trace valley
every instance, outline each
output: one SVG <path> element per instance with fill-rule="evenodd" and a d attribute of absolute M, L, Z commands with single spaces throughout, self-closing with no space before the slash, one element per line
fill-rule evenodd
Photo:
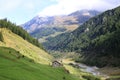
<path fill-rule="evenodd" d="M 85 80 L 85 78 L 81 76 L 83 75 L 78 76 L 75 74 L 71 73 L 67 73 L 66 70 L 68 70 L 67 67 L 52 67 L 52 61 L 55 59 L 45 51 L 43 50 L 41 46 L 39 47 L 38 47 L 33 43 L 28 42 L 23 36 L 26 34 L 27 36 L 27 33 L 21 36 L 18 36 L 21 34 L 17 34 L 11 30 L 16 28 L 18 32 L 19 30 L 23 32 L 24 32 L 24 30 L 15 25 L 8 21 L 4 19 L 2 20 L 0 20 L 1 25 L 3 25 L 8 24 L 4 27 L 0 27 L 0 68 L 0 79 L 3 80 L 12 80 L 10 79 L 19 80 L 35 80 L 33 79 L 40 80 L 50 80 L 52 79 L 57 80 L 59 77 L 59 80 L 78 80 L 80 79 Z M 90 80 L 95 79 L 97 78 L 92 75 L 87 74 L 89 73 L 84 74 L 84 75 L 89 77 L 90 75 Z M 76 71 L 76 69 L 72 67 L 71 68 Z M 10 25 L 14 25 L 12 26 L 10 27 Z M 12 29 L 7 28 L 9 27 Z M 83 73 L 82 71 L 81 73 Z"/>
<path fill-rule="evenodd" d="M 63 67 L 61 67 L 55 68 L 51 66 L 51 64 L 53 59 L 54 58 L 45 51 L 42 48 L 35 46 L 36 45 L 29 42 L 23 38 L 16 34 L 14 32 L 7 28 L 8 26 L 12 25 L 12 23 L 8 23 L 8 21 L 4 20 L 0 20 L 1 25 L 6 24 L 9 24 L 5 27 L 0 28 L 0 80 L 22 80 L 20 79 L 25 80 L 48 80 L 52 79 L 57 80 L 59 77 L 59 80 L 63 80 L 65 78 L 67 80 L 79 80 L 79 78 L 71 74 L 69 74 L 65 72 Z M 17 28 L 18 32 L 19 31 L 19 27 L 15 26 L 11 26 L 11 29 Z M 23 32 L 25 31 L 23 30 L 22 30 Z"/>
<path fill-rule="evenodd" d="M 81 77 L 87 76 L 88 77 L 87 80 L 90 80 L 88 79 L 93 80 L 97 80 L 95 79 L 102 80 L 119 80 L 120 78 L 120 68 L 118 67 L 107 66 L 105 67 L 99 68 L 99 67 L 87 65 L 81 62 L 78 62 L 74 61 L 74 57 L 75 58 L 79 57 L 76 55 L 76 53 L 71 52 L 73 53 L 64 53 L 54 52 L 56 53 L 51 52 L 53 53 L 52 55 L 57 58 L 55 59 L 59 61 L 59 60 L 62 61 L 63 66 L 68 70 L 69 70 L 70 73 L 76 75 L 80 77 L 80 80 L 85 80 Z"/>
<path fill-rule="evenodd" d="M 119 40 L 120 42 L 119 32 L 120 34 L 120 15 L 119 17 L 120 11 L 120 7 L 117 7 L 117 8 L 110 10 L 106 11 L 99 15 L 92 18 L 81 25 L 75 30 L 71 32 L 66 32 L 52 38 L 47 38 L 49 39 L 48 41 L 43 43 L 44 47 L 49 51 L 50 51 L 53 56 L 55 55 L 56 57 L 65 56 L 69 53 L 74 52 L 80 54 L 80 56 L 73 58 L 74 55 L 72 55 L 73 60 L 74 60 L 79 63 L 82 63 L 90 66 L 88 66 L 86 66 L 88 72 L 93 72 L 91 71 L 92 69 L 94 73 L 94 66 L 95 66 L 99 67 L 98 72 L 98 74 L 103 73 L 104 73 L 110 77 L 110 78 L 106 80 L 119 80 L 120 78 L 120 57 L 119 45 L 120 45 Z M 55 54 L 53 54 L 54 50 L 55 52 Z M 102 71 L 99 73 L 99 70 Z M 82 66 L 84 65 L 79 64 Z M 58 52 L 56 52 L 56 51 L 60 51 Z"/>
<path fill-rule="evenodd" d="M 19 25 L 10 21 L 16 18 L 9 19 L 9 17 L 1 19 L 1 13 L 0 16 L 0 80 L 120 80 L 120 6 L 117 6 L 117 3 L 111 0 L 110 1 L 102 1 L 104 0 L 99 1 L 97 0 L 91 4 L 84 7 L 78 7 L 80 4 L 76 6 L 74 5 L 69 7 L 68 12 L 66 8 L 65 9 L 66 3 L 64 6 L 63 2 L 68 0 L 63 0 L 62 2 L 58 0 L 47 0 L 51 2 L 50 4 L 45 2 L 41 7 L 39 5 L 38 9 L 42 9 L 43 7 L 46 9 L 41 10 L 41 12 L 35 16 L 34 7 L 33 2 L 27 3 L 20 8 L 24 8 L 23 12 L 29 8 L 29 11 L 26 13 L 32 14 L 28 12 L 33 10 L 34 15 L 30 15 L 28 21 Z M 101 5 L 107 4 L 106 7 L 99 6 L 98 8 L 98 4 L 103 4 Z M 97 5 L 95 8 L 92 8 L 92 4 Z M 22 4 L 22 0 L 20 2 L 18 1 L 19 5 Z M 84 8 L 89 6 L 91 8 Z M 117 7 L 113 6 L 114 3 Z M 52 2 L 56 2 L 53 5 Z M 18 21 L 23 21 L 21 20 L 17 19 Z M 86 3 L 92 3 L 90 2 L 85 2 Z M 44 7 L 49 5 L 49 7 Z M 60 8 L 58 10 L 55 8 Z M 6 12 L 5 16 L 8 13 Z M 36 3 L 36 5 L 38 4 L 40 3 Z M 73 6 L 75 7 L 72 9 Z M 62 6 L 62 8 L 59 7 Z"/>
<path fill-rule="evenodd" d="M 120 58 L 119 49 L 120 48 L 119 45 L 120 45 L 119 40 L 120 40 L 119 36 L 120 30 L 119 22 L 120 16 L 119 18 L 120 11 L 120 7 L 117 7 L 117 8 L 104 12 L 101 14 L 97 16 L 92 18 L 86 22 L 78 28 L 72 32 L 69 32 L 61 34 L 53 38 L 49 38 L 49 41 L 43 43 L 44 47 L 48 50 L 58 51 L 63 52 L 74 52 L 79 53 L 81 54 L 83 58 L 79 59 L 81 58 L 76 59 L 76 61 L 85 63 L 85 64 L 93 66 L 95 65 L 99 67 L 104 67 L 108 65 L 111 66 L 115 67 L 119 67 Z M 108 60 L 111 59 L 110 61 Z"/>

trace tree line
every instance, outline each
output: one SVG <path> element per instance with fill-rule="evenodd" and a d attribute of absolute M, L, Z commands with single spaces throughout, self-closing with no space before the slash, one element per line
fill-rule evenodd
<path fill-rule="evenodd" d="M 17 24 L 12 23 L 5 18 L 6 19 L 1 19 L 0 22 L 0 28 L 6 28 L 10 30 L 14 33 L 18 35 L 24 39 L 25 40 L 26 40 L 31 43 L 37 46 L 38 47 L 43 49 L 42 45 L 38 42 L 38 40 L 30 36 L 27 32 L 28 31 L 25 31 L 22 27 L 15 25 Z M 2 34 L 0 31 L 0 40 L 2 40 Z"/>

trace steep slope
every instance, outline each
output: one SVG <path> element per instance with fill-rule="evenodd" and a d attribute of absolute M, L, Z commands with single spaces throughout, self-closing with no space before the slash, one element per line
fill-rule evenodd
<path fill-rule="evenodd" d="M 51 36 L 51 33 L 53 36 L 53 33 L 56 37 L 57 33 L 56 35 L 57 32 L 62 33 L 66 32 L 67 31 L 71 31 L 75 30 L 78 26 L 79 25 L 83 24 L 83 23 L 92 17 L 98 15 L 100 12 L 93 10 L 80 10 L 82 11 L 77 11 L 72 13 L 68 15 L 55 16 L 43 17 L 37 16 L 33 18 L 33 19 L 22 25 L 24 29 L 28 31 L 32 36 L 39 39 L 40 37 L 40 39 L 45 37 L 47 36 Z"/>
<path fill-rule="evenodd" d="M 14 33 L 18 35 L 24 39 L 25 40 L 26 40 L 36 46 L 40 48 L 43 48 L 41 44 L 39 43 L 37 39 L 35 39 L 28 34 L 27 31 L 26 31 L 19 26 L 15 25 L 17 24 L 12 23 L 5 18 L 6 19 L 0 19 L 0 28 L 6 28 L 10 30 Z"/>
<path fill-rule="evenodd" d="M 5 28 L 0 28 L 0 33 L 1 31 L 4 40 L 2 43 L 0 40 L 0 46 L 10 47 L 20 52 L 22 55 L 27 56 L 27 57 L 32 59 L 36 62 L 44 64 L 49 64 L 51 59 L 53 58 L 47 53 L 43 50 L 39 48 L 28 42 L 22 38 L 17 35 L 13 33 L 9 30 Z"/>
<path fill-rule="evenodd" d="M 65 33 L 58 36 L 49 40 L 48 42 L 44 43 L 45 47 L 48 49 L 54 50 L 67 51 L 75 51 L 79 53 L 85 53 L 83 54 L 84 58 L 84 62 L 92 65 L 96 65 L 100 67 L 106 66 L 109 65 L 116 66 L 120 66 L 119 64 L 120 60 L 120 55 L 119 53 L 120 45 L 119 41 L 120 39 L 119 35 L 120 31 L 120 7 L 110 10 L 107 11 L 91 19 L 82 25 L 77 29 L 72 32 L 68 33 Z M 111 60 L 110 61 L 107 59 L 111 58 Z M 51 43 L 50 45 L 48 44 Z"/>
<path fill-rule="evenodd" d="M 56 68 L 46 65 L 39 64 L 35 63 L 30 59 L 22 55 L 20 54 L 22 53 L 20 53 L 14 49 L 6 47 L 1 47 L 0 45 L 0 80 L 59 80 L 57 79 L 62 80 L 80 80 L 78 79 L 72 75 L 65 72 L 64 69 L 65 68 Z"/>
<path fill-rule="evenodd" d="M 49 64 L 51 59 L 53 58 L 48 54 L 48 53 L 44 51 L 42 45 L 38 43 L 38 41 L 29 35 L 26 31 L 21 28 L 22 27 L 17 26 L 6 19 L 2 19 L 1 21 L 0 19 L 0 40 L 1 38 L 0 42 L 0 46 L 10 47 L 18 51 L 25 56 L 27 56 L 27 57 L 32 59 L 36 62 L 44 64 Z"/>

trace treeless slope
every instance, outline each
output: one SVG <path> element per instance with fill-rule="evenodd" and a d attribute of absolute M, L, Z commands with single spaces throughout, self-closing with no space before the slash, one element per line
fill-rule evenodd
<path fill-rule="evenodd" d="M 13 48 L 21 53 L 22 55 L 27 56 L 27 57 L 32 59 L 36 62 L 44 64 L 49 64 L 51 61 L 52 57 L 47 53 L 43 50 L 39 48 L 28 42 L 22 38 L 17 35 L 13 33 L 9 30 L 4 28 L 0 28 L 0 30 L 2 33 L 4 40 L 4 42 L 1 42 L 0 40 L 0 46 L 10 47 Z"/>

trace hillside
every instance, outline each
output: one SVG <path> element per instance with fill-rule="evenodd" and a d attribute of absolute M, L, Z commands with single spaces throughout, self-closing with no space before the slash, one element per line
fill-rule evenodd
<path fill-rule="evenodd" d="M 6 19 L 0 19 L 0 28 L 6 28 L 10 30 L 14 33 L 18 35 L 24 39 L 25 40 L 26 40 L 36 46 L 40 48 L 43 48 L 41 44 L 39 43 L 37 39 L 35 39 L 28 34 L 27 31 L 26 31 L 22 28 L 21 27 L 16 25 L 17 24 L 12 23 L 5 18 Z"/>
<path fill-rule="evenodd" d="M 93 10 L 80 10 L 82 11 L 77 11 L 72 13 L 68 15 L 54 16 L 43 17 L 39 16 L 34 17 L 33 19 L 29 21 L 22 25 L 22 27 L 26 30 L 34 37 L 38 39 L 40 39 L 39 41 L 41 42 L 41 38 L 42 39 L 46 40 L 46 36 L 47 38 L 50 37 L 52 36 L 50 35 L 54 35 L 56 36 L 58 32 L 61 33 L 63 33 L 67 31 L 71 31 L 75 30 L 78 26 L 82 24 L 86 21 L 90 19 L 90 18 L 99 14 L 100 12 Z"/>
<path fill-rule="evenodd" d="M 79 78 L 72 74 L 69 74 L 65 72 L 65 68 L 63 67 L 61 67 L 55 68 L 51 66 L 51 62 L 53 59 L 53 57 L 51 56 L 41 48 L 40 47 L 39 45 L 37 48 L 37 45 L 33 43 L 27 42 L 30 40 L 36 40 L 30 36 L 28 36 L 29 34 L 23 30 L 23 29 L 16 25 L 11 23 L 11 22 L 4 19 L 5 20 L 0 20 L 0 80 L 57 80 L 57 79 L 61 80 L 65 79 L 66 80 L 79 80 Z M 25 39 L 29 37 L 29 39 Z M 26 36 L 26 38 L 23 37 Z M 3 26 L 4 24 L 4 28 Z M 13 31 L 14 30 L 16 31 Z M 26 34 L 23 34 L 24 33 Z M 22 34 L 24 35 L 21 35 Z"/>
<path fill-rule="evenodd" d="M 64 67 L 56 67 L 56 68 L 51 66 L 51 61 L 52 57 L 42 50 L 38 48 L 24 40 L 22 38 L 15 34 L 10 31 L 11 30 L 6 29 L 2 28 L 4 29 L 0 29 L 2 36 L 1 38 L 1 35 L 0 36 L 1 39 L 3 36 L 2 42 L 0 39 L 0 80 L 12 80 L 10 79 L 19 80 L 52 80 L 80 80 L 78 79 L 86 80 L 86 78 L 90 79 L 91 80 L 96 79 L 100 80 L 99 78 L 95 77 L 92 75 L 88 73 L 82 72 L 80 70 L 80 72 L 76 71 L 76 68 L 74 69 L 72 66 L 70 69 L 72 71 L 75 70 L 74 73 L 71 72 L 70 74 L 68 73 Z M 65 64 L 66 66 L 68 65 L 66 64 Z M 75 74 L 76 72 L 78 73 L 76 74 Z M 72 70 L 71 69 L 72 68 Z"/>
<path fill-rule="evenodd" d="M 92 65 L 95 65 L 101 67 L 109 65 L 116 66 L 120 66 L 119 64 L 120 60 L 120 53 L 119 55 L 120 43 L 119 44 L 120 38 L 119 36 L 120 32 L 120 7 L 117 7 L 117 8 L 110 10 L 107 11 L 93 18 L 92 18 L 86 22 L 77 29 L 72 32 L 68 33 L 66 33 L 62 34 L 50 39 L 48 37 L 49 41 L 44 43 L 43 43 L 46 48 L 46 49 L 55 50 L 73 52 L 82 53 L 82 54 L 84 58 L 82 61 L 85 63 Z M 109 58 L 111 59 L 110 61 L 108 60 Z M 79 61 L 78 59 L 77 61 Z"/>
<path fill-rule="evenodd" d="M 22 55 L 27 56 L 27 57 L 32 59 L 36 62 L 38 62 L 44 64 L 48 64 L 52 58 L 49 54 L 48 56 L 48 53 L 47 53 L 43 50 L 39 48 L 28 42 L 22 38 L 17 35 L 13 33 L 9 30 L 5 28 L 0 28 L 0 33 L 1 31 L 4 40 L 3 41 L 2 43 L 0 40 L 0 46 L 9 47 L 10 47 L 20 52 Z"/>
<path fill-rule="evenodd" d="M 42 49 L 30 43 L 26 40 L 18 35 L 14 33 L 8 28 L 3 27 L 1 28 L 0 29 L 0 80 L 36 80 L 59 80 L 80 80 L 78 79 L 86 80 L 86 78 L 89 78 L 90 80 L 97 79 L 99 80 L 99 78 L 95 77 L 92 75 L 88 73 L 82 72 L 81 71 L 77 74 L 82 74 L 78 76 L 78 75 L 75 74 L 66 72 L 66 71 L 65 67 L 56 67 L 56 68 L 51 66 L 51 62 L 53 59 L 53 57 L 51 56 Z M 78 72 L 76 70 L 76 68 L 74 72 Z M 12 25 L 11 28 L 13 28 Z"/>
<path fill-rule="evenodd" d="M 58 67 L 60 68 L 56 68 L 46 65 L 39 64 L 35 63 L 30 59 L 25 56 L 22 55 L 18 52 L 20 51 L 17 51 L 14 49 L 6 47 L 1 47 L 0 45 L 0 80 L 59 80 L 57 79 L 62 80 L 79 80 L 79 79 L 70 74 L 66 73 L 64 70 L 64 68 Z"/>

